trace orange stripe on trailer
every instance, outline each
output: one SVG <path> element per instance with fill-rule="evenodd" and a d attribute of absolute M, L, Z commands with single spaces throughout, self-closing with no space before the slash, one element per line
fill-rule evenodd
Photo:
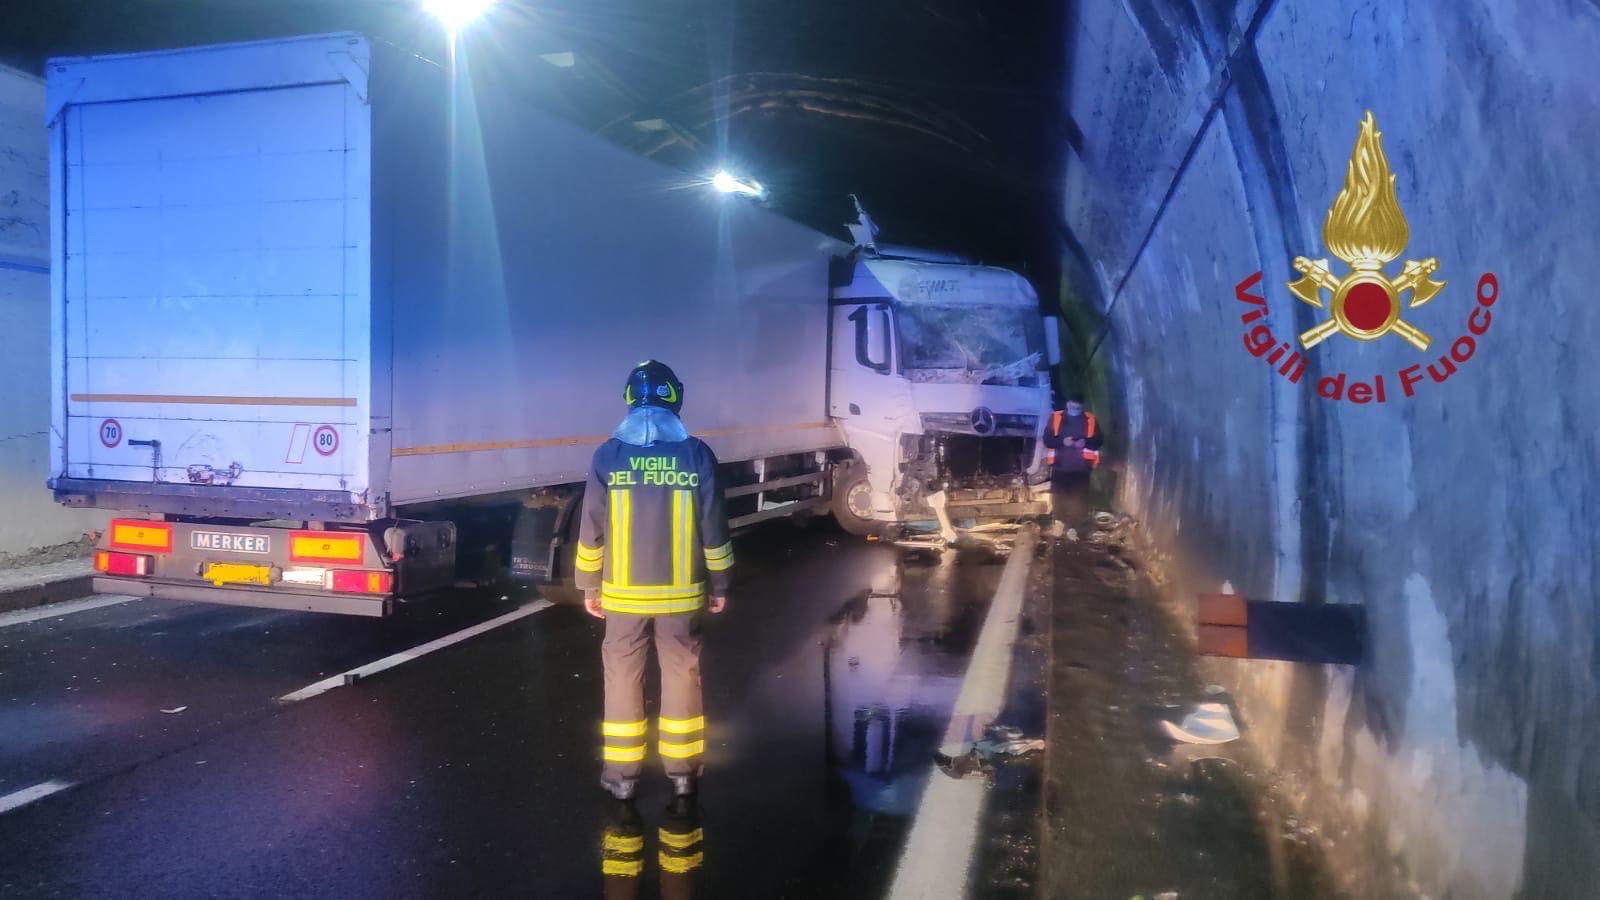
<path fill-rule="evenodd" d="M 1203 655 L 1236 658 L 1249 658 L 1248 629 L 1239 627 L 1212 625 L 1199 625 L 1198 630 L 1198 652 Z"/>
<path fill-rule="evenodd" d="M 348 533 L 305 531 L 294 531 L 289 533 L 289 555 L 292 562 L 361 562 L 364 557 L 366 535 L 362 533 Z"/>
<path fill-rule="evenodd" d="M 1248 606 L 1245 598 L 1237 595 L 1225 594 L 1200 594 L 1197 612 L 1198 625 L 1248 626 Z"/>
<path fill-rule="evenodd" d="M 71 394 L 70 399 L 77 403 L 129 403 L 183 405 L 240 405 L 263 406 L 331 407 L 357 407 L 357 398 L 341 397 L 289 397 L 267 396 L 195 395 L 125 394 L 105 393 L 101 394 Z"/>
<path fill-rule="evenodd" d="M 173 527 L 169 524 L 137 520 L 113 520 L 110 524 L 110 542 L 113 547 L 121 549 L 135 549 L 169 554 L 173 548 Z"/>

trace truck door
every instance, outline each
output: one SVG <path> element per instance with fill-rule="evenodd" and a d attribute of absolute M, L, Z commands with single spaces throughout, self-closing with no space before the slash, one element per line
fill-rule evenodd
<path fill-rule="evenodd" d="M 907 430 L 921 431 L 909 403 L 907 384 L 896 372 L 896 354 L 890 301 L 864 301 L 833 306 L 832 359 L 830 374 L 830 413 L 839 423 L 851 448 L 865 460 L 874 492 L 874 506 L 886 513 L 893 513 L 892 489 L 897 468 L 899 434 Z"/>
<path fill-rule="evenodd" d="M 365 102 L 350 83 L 330 82 L 175 96 L 139 96 L 67 105 L 58 120 L 57 201 L 64 204 L 64 312 L 66 435 L 62 475 L 75 478 L 361 492 L 366 483 L 369 383 L 368 222 L 370 120 Z"/>

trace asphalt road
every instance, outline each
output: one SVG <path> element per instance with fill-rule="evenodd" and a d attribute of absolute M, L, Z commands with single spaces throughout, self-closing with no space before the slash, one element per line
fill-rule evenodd
<path fill-rule="evenodd" d="M 739 568 L 731 609 L 710 622 L 704 661 L 709 769 L 694 822 L 704 830 L 702 868 L 658 882 L 653 841 L 670 799 L 664 777 L 647 779 L 637 806 L 649 850 L 644 879 L 626 883 L 602 878 L 602 837 L 622 813 L 597 787 L 600 624 L 560 602 L 368 677 L 295 702 L 280 699 L 332 676 L 461 631 L 538 600 L 463 591 L 410 607 L 388 621 L 141 600 L 0 628 L 0 811 L 0 854 L 0 896 L 254 896 L 337 897 L 682 895 L 713 897 L 878 897 L 888 885 L 1002 565 L 992 561 L 903 562 L 891 548 L 863 544 L 839 533 L 777 524 L 738 540 Z"/>

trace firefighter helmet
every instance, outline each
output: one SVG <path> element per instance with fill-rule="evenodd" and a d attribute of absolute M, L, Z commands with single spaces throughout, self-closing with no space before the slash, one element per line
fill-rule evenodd
<path fill-rule="evenodd" d="M 630 408 L 651 405 L 667 408 L 676 414 L 681 410 L 683 398 L 683 386 L 671 368 L 663 363 L 653 360 L 648 360 L 641 363 L 630 372 L 625 389 L 625 401 Z"/>

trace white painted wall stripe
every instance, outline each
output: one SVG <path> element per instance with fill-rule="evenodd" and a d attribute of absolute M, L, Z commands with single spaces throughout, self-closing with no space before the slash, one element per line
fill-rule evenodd
<path fill-rule="evenodd" d="M 934 771 L 924 792 L 889 894 L 890 900 L 929 900 L 964 897 L 988 788 L 986 778 L 955 779 Z M 1037 540 L 1037 530 L 1028 527 L 1020 532 L 998 584 L 946 730 L 945 746 L 979 739 L 1003 708 L 1029 567 Z"/>
<path fill-rule="evenodd" d="M 105 595 L 52 604 L 0 614 L 0 628 L 47 619 L 57 618 L 81 612 L 129 602 L 136 599 L 130 596 L 116 595 Z"/>
<path fill-rule="evenodd" d="M 56 780 L 51 780 L 33 786 L 10 793 L 0 797 L 0 814 L 7 813 L 74 786 L 71 782 Z"/>
<path fill-rule="evenodd" d="M 348 677 L 364 678 L 391 668 L 521 619 L 550 607 L 552 602 L 540 599 L 500 616 L 423 644 L 319 681 L 278 698 L 280 702 L 295 702 L 311 698 L 343 685 Z"/>

